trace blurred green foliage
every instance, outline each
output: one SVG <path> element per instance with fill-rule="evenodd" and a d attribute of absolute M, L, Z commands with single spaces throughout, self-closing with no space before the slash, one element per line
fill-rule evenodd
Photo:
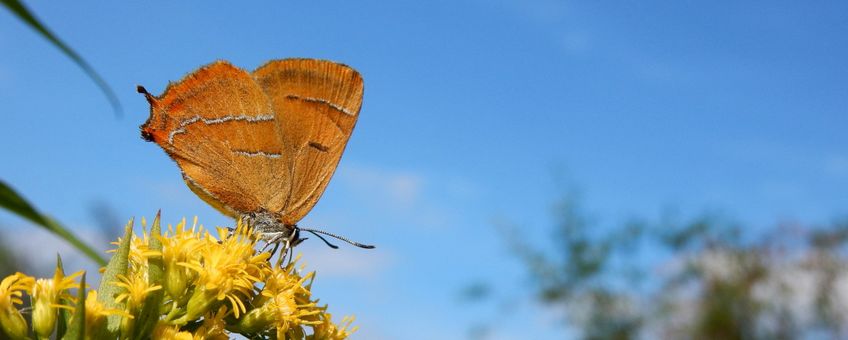
<path fill-rule="evenodd" d="M 519 237 L 519 228 L 507 224 L 501 227 L 512 249 L 528 270 L 537 296 L 543 304 L 563 312 L 565 328 L 578 331 L 582 339 L 633 339 L 652 338 L 695 339 L 743 339 L 848 338 L 848 221 L 839 221 L 822 227 L 788 223 L 765 228 L 753 228 L 735 223 L 716 214 L 706 214 L 684 222 L 670 214 L 658 221 L 637 221 L 609 227 L 588 218 L 574 195 L 568 194 L 561 198 L 554 209 L 556 220 L 550 245 L 530 244 Z"/>

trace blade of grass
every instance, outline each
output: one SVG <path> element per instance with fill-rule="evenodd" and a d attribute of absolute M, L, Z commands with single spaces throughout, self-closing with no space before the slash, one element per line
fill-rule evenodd
<path fill-rule="evenodd" d="M 4 182 L 0 179 L 0 207 L 4 208 L 50 231 L 64 239 L 97 263 L 102 266 L 106 264 L 105 260 L 91 247 L 79 239 L 68 230 L 56 221 L 49 217 L 40 213 L 22 197 Z"/>
<path fill-rule="evenodd" d="M 4 5 L 14 14 L 58 48 L 68 57 L 74 61 L 97 85 L 108 99 L 117 117 L 122 116 L 122 107 L 115 93 L 102 77 L 83 58 L 51 32 L 18 0 L 0 0 L 0 2 Z"/>

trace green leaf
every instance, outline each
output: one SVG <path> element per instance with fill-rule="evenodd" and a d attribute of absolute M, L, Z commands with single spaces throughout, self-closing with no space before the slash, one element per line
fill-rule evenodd
<path fill-rule="evenodd" d="M 106 263 L 102 257 L 91 247 L 79 239 L 68 230 L 56 221 L 49 217 L 40 213 L 22 197 L 4 182 L 0 179 L 0 207 L 4 208 L 34 223 L 43 227 L 64 239 L 100 265 L 105 265 Z"/>
<path fill-rule="evenodd" d="M 66 340 L 83 340 L 85 337 L 85 300 L 86 296 L 85 292 L 86 280 L 86 274 L 82 273 L 80 287 L 78 290 L 77 304 L 74 310 L 73 316 L 70 320 L 67 331 L 61 339 Z"/>
<path fill-rule="evenodd" d="M 134 339 L 148 339 L 160 316 L 160 309 L 164 296 L 164 289 L 160 289 L 150 293 L 145 300 L 143 309 L 139 314 L 135 329 Z M 164 275 L 164 266 L 162 256 L 148 258 L 148 281 L 151 285 L 164 285 L 163 279 Z M 153 251 L 162 252 L 163 247 L 159 238 L 161 234 L 161 230 L 160 221 L 161 211 L 157 213 L 150 230 L 148 248 Z"/>
<path fill-rule="evenodd" d="M 120 102 L 112 89 L 98 73 L 78 54 L 47 29 L 19 0 L 0 0 L 0 2 L 4 5 L 14 14 L 64 53 L 68 57 L 74 61 L 97 85 L 108 99 L 116 115 L 120 117 L 122 114 L 122 108 Z"/>
<path fill-rule="evenodd" d="M 128 260 L 132 236 L 133 220 L 130 220 L 125 227 L 125 232 L 118 247 L 117 251 L 109 261 L 101 278 L 100 285 L 97 292 L 98 300 L 107 308 L 124 310 L 124 304 L 114 301 L 117 295 L 123 292 L 124 288 L 116 286 L 114 283 L 119 281 L 118 275 L 127 275 L 129 265 Z M 107 329 L 110 334 L 110 338 L 114 338 L 118 336 L 122 316 L 118 315 L 109 315 L 107 318 Z"/>

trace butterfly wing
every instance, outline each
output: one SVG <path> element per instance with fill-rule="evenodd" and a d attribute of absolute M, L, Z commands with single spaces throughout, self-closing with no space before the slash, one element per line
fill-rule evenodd
<path fill-rule="evenodd" d="M 363 90 L 363 82 L 359 73 L 347 66 L 327 61 L 308 59 L 288 59 L 269 62 L 253 72 L 253 77 L 268 97 L 280 127 L 280 138 L 282 142 L 282 158 L 285 168 L 281 170 L 286 173 L 290 183 L 287 191 L 269 193 L 272 197 L 265 208 L 280 214 L 284 224 L 295 224 L 312 209 L 324 191 L 335 170 L 356 122 L 361 105 Z"/>
<path fill-rule="evenodd" d="M 283 147 L 280 128 L 267 97 L 249 73 L 226 62 L 220 61 L 201 68 L 177 83 L 169 86 L 160 98 L 146 94 L 151 106 L 150 118 L 141 127 L 143 137 L 158 144 L 178 164 L 189 187 L 204 200 L 227 215 L 238 217 L 240 213 L 260 210 L 262 202 L 268 202 L 268 192 L 285 192 L 290 190 L 288 173 L 279 170 L 286 168 L 281 155 Z"/>

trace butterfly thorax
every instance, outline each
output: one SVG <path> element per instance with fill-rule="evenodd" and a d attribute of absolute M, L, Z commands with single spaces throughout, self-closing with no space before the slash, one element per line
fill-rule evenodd
<path fill-rule="evenodd" d="M 279 216 L 273 212 L 265 211 L 258 211 L 241 214 L 242 221 L 252 228 L 255 233 L 260 236 L 262 240 L 268 243 L 288 243 L 289 246 L 293 246 L 300 242 L 299 233 L 295 225 L 288 225 L 280 221 Z"/>

